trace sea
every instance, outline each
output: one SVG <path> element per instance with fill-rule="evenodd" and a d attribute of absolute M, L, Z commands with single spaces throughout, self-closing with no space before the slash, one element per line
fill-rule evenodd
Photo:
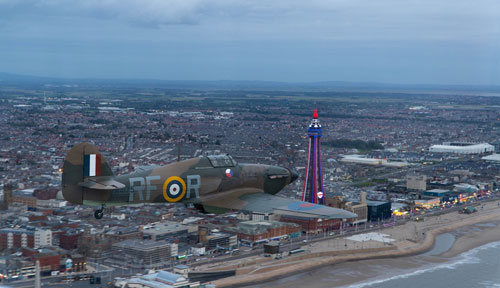
<path fill-rule="evenodd" d="M 430 251 L 424 254 L 416 256 L 391 259 L 369 260 L 337 264 L 298 274 L 263 284 L 250 286 L 254 288 L 283 287 L 296 287 L 319 288 L 335 287 L 350 288 L 393 288 L 451 287 L 455 288 L 484 287 L 500 287 L 500 242 L 493 242 L 473 249 L 451 258 L 442 258 L 438 255 L 450 249 L 455 240 L 455 236 L 448 233 L 437 236 L 435 247 Z"/>
<path fill-rule="evenodd" d="M 363 287 L 378 288 L 400 287 L 409 288 L 434 287 L 452 287 L 456 288 L 467 287 L 500 287 L 500 242 L 494 242 L 473 249 L 459 255 L 443 263 L 425 265 L 412 271 L 408 271 L 393 275 L 389 275 L 368 281 L 346 286 L 352 288 L 365 288 Z"/>

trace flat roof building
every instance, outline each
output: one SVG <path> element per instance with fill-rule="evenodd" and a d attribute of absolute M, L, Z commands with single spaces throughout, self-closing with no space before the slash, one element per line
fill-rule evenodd
<path fill-rule="evenodd" d="M 391 206 L 391 202 L 377 201 L 375 201 L 367 200 L 368 216 L 368 221 L 375 221 L 384 219 L 389 218 L 392 216 Z"/>
<path fill-rule="evenodd" d="M 157 223 L 150 225 L 145 226 L 142 231 L 143 235 L 143 239 L 148 239 L 156 241 L 160 241 L 164 240 L 173 241 L 185 242 L 188 236 L 188 226 L 180 223 L 167 221 L 168 222 Z"/>
<path fill-rule="evenodd" d="M 200 287 L 200 282 L 190 282 L 188 278 L 182 275 L 176 274 L 166 271 L 160 271 L 157 273 L 150 274 L 139 277 L 135 277 L 125 281 L 126 285 L 123 287 L 132 287 L 143 288 L 147 287 L 156 288 L 181 288 L 190 287 L 194 288 L 196 287 Z"/>
<path fill-rule="evenodd" d="M 444 153 L 465 154 L 480 154 L 492 152 L 495 150 L 494 146 L 487 143 L 473 144 L 451 143 L 450 144 L 440 145 L 434 145 L 430 146 L 429 151 L 435 153 Z"/>
<path fill-rule="evenodd" d="M 237 234 L 239 239 L 243 241 L 252 243 L 257 241 L 275 238 L 277 237 L 286 236 L 296 233 L 300 233 L 300 226 L 294 223 L 286 223 L 274 221 L 246 221 L 238 223 L 235 227 L 229 227 L 225 228 L 226 230 Z"/>
<path fill-rule="evenodd" d="M 171 262 L 171 244 L 163 241 L 143 240 L 138 240 L 131 239 L 119 242 L 112 245 L 112 260 L 118 264 L 125 265 L 136 268 L 151 269 L 155 269 L 170 266 Z"/>

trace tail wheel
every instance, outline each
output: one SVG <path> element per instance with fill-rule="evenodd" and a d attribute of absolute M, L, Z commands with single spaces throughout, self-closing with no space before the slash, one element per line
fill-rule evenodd
<path fill-rule="evenodd" d="M 100 219 L 102 218 L 104 213 L 102 209 L 99 209 L 95 211 L 94 215 L 96 219 Z"/>

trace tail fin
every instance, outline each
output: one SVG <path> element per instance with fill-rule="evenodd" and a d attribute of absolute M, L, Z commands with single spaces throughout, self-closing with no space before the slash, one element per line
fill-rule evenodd
<path fill-rule="evenodd" d="M 64 160 L 62 179 L 62 190 L 64 199 L 75 204 L 82 204 L 83 200 L 83 188 L 77 184 L 84 181 L 84 178 L 96 176 L 113 176 L 113 173 L 109 165 L 96 147 L 88 143 L 80 143 L 71 148 L 68 152 Z"/>

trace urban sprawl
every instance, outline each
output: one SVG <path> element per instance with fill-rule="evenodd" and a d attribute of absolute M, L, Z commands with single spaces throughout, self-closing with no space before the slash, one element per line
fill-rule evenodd
<path fill-rule="evenodd" d="M 33 282 L 39 272 L 42 284 L 62 287 L 69 282 L 86 287 L 91 283 L 121 287 L 210 287 L 213 280 L 234 275 L 237 269 L 211 269 L 229 261 L 264 258 L 268 261 L 280 261 L 308 251 L 309 244 L 326 238 L 341 239 L 410 221 L 424 221 L 430 215 L 451 211 L 474 213 L 484 201 L 498 197 L 500 155 L 496 153 L 500 145 L 500 97 L 463 96 L 458 92 L 437 93 L 409 92 L 323 92 L 131 88 L 67 85 L 47 85 L 33 88 L 5 87 L 0 90 L 0 196 L 0 277 L 5 284 L 22 287 Z M 116 174 L 126 174 L 151 165 L 163 165 L 205 155 L 230 154 L 237 162 L 277 165 L 294 169 L 300 178 L 278 194 L 299 200 L 303 191 L 308 149 L 307 129 L 316 107 L 322 124 L 321 159 L 326 205 L 351 211 L 359 215 L 353 219 L 319 219 L 305 215 L 286 215 L 237 211 L 221 214 L 204 214 L 192 206 L 170 203 L 111 207 L 103 219 L 95 220 L 93 207 L 72 205 L 61 198 L 61 176 L 64 157 L 73 145 L 83 142 L 95 144 L 106 158 Z"/>

